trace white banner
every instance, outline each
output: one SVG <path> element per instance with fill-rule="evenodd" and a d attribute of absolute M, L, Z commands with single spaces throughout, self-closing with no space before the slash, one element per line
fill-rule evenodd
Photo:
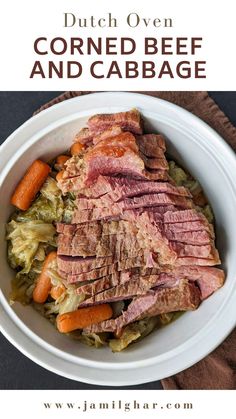
<path fill-rule="evenodd" d="M 226 0 L 222 2 L 199 0 L 194 3 L 188 0 L 167 0 L 160 2 L 153 0 L 144 1 L 138 0 L 120 1 L 98 0 L 42 0 L 38 2 L 26 0 L 1 2 L 0 49 L 1 55 L 0 78 L 0 90 L 203 90 L 236 90 L 235 25 L 235 0 Z"/>
<path fill-rule="evenodd" d="M 235 396 L 234 392 L 226 391 L 180 391 L 142 390 L 111 390 L 107 391 L 97 390 L 60 390 L 40 391 L 36 390 L 26 391 L 13 391 L 8 390 L 0 392 L 1 412 L 1 417 L 24 417 L 24 419 L 59 419 L 88 418 L 86 419 L 125 418 L 136 419 L 140 418 L 179 419 L 196 419 L 208 417 L 216 419 L 220 419 L 224 418 L 231 419 L 235 419 L 235 413 L 234 402 Z"/>

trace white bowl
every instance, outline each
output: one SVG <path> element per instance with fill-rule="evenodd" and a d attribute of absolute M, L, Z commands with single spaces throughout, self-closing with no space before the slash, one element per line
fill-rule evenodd
<path fill-rule="evenodd" d="M 69 100 L 52 107 L 32 118 L 12 134 L 1 147 L 0 166 L 0 223 L 1 252 L 0 256 L 1 276 L 0 311 L 2 332 L 20 351 L 42 366 L 65 377 L 93 384 L 120 386 L 144 383 L 170 376 L 192 365 L 204 357 L 223 341 L 233 328 L 236 322 L 236 239 L 236 225 L 235 221 L 236 207 L 236 160 L 233 151 L 214 131 L 199 119 L 181 108 L 162 100 L 139 94 L 110 92 L 92 94 Z M 113 354 L 108 348 L 94 349 L 72 340 L 56 331 L 50 323 L 30 307 L 24 307 L 17 303 L 10 307 L 7 301 L 10 289 L 10 282 L 14 273 L 9 267 L 6 259 L 5 224 L 13 208 L 9 205 L 10 197 L 17 183 L 31 162 L 37 158 L 47 159 L 59 154 L 69 147 L 76 132 L 84 125 L 89 116 L 97 113 L 121 111 L 136 107 L 143 113 L 148 131 L 163 133 L 167 140 L 167 151 L 178 161 L 183 164 L 202 185 L 214 210 L 217 228 L 217 243 L 227 276 L 225 286 L 203 303 L 197 311 L 187 313 L 169 326 L 157 331 L 121 353 Z"/>

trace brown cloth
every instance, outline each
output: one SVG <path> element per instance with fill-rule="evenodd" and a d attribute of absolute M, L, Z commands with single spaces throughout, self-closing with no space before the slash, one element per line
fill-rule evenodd
<path fill-rule="evenodd" d="M 231 334 L 217 349 L 205 358 L 190 368 L 171 377 L 162 380 L 162 384 L 165 389 L 236 389 L 236 328 Z M 178 105 L 186 109 L 199 117 L 218 132 L 236 151 L 236 128 L 231 124 L 229 120 L 216 104 L 209 96 L 206 92 L 141 92 L 143 93 L 169 101 Z M 55 104 L 68 99 L 86 94 L 91 94 L 92 92 L 73 91 L 64 93 L 43 106 L 34 113 L 37 113 Z"/>

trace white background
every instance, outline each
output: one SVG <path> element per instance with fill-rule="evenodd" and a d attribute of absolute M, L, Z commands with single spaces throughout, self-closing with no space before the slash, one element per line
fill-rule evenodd
<path fill-rule="evenodd" d="M 41 0 L 37 2 L 24 0 L 1 2 L 0 46 L 1 50 L 0 81 L 0 90 L 171 90 L 236 90 L 236 63 L 235 42 L 236 38 L 235 19 L 235 0 L 214 1 L 210 0 L 199 0 L 195 2 L 188 0 L 167 0 L 163 1 L 149 0 L 122 0 L 118 1 L 104 0 Z M 121 68 L 124 60 L 144 59 L 142 53 L 143 37 L 182 37 L 204 37 L 203 48 L 191 59 L 207 60 L 207 79 L 172 79 L 168 77 L 151 79 L 119 79 L 115 76 L 109 80 L 105 79 L 96 80 L 91 77 L 88 70 L 91 62 L 97 60 L 105 60 L 104 71 L 105 75 L 109 60 L 118 60 Z M 135 38 L 138 46 L 137 55 L 119 57 L 115 56 L 106 57 L 96 56 L 91 57 L 85 56 L 71 57 L 67 54 L 63 56 L 38 56 L 34 53 L 33 46 L 34 40 L 41 35 L 50 38 L 61 36 L 67 38 L 73 37 L 124 36 Z M 59 61 L 62 57 L 66 61 L 71 59 L 81 61 L 84 69 L 83 75 L 78 79 L 58 79 L 55 75 L 54 79 L 29 78 L 35 60 L 40 59 L 45 66 L 48 60 Z M 105 17 L 108 12 L 118 19 L 119 27 L 111 29 L 107 28 L 81 29 L 77 26 L 70 28 L 63 28 L 64 21 L 62 14 L 66 12 L 70 12 L 79 17 L 88 17 L 92 15 L 99 17 Z M 136 29 L 129 28 L 126 22 L 127 15 L 134 12 L 145 18 L 173 18 L 173 28 L 156 28 L 151 25 L 147 29 L 142 22 Z M 188 59 L 187 56 L 172 57 L 166 56 L 174 66 L 175 61 Z M 162 57 L 149 55 L 146 59 L 158 62 Z"/>
<path fill-rule="evenodd" d="M 3 417 L 17 417 L 22 416 L 26 419 L 76 419 L 80 418 L 85 419 L 107 419 L 114 418 L 120 419 L 124 418 L 135 419 L 143 418 L 150 419 L 156 418 L 161 419 L 198 419 L 208 417 L 216 419 L 220 419 L 224 418 L 231 419 L 235 419 L 235 410 L 234 403 L 235 395 L 233 391 L 186 391 L 128 390 L 111 390 L 107 391 L 91 390 L 76 391 L 72 390 L 68 391 L 53 390 L 43 391 L 6 391 L 1 399 L 1 413 Z M 119 400 L 121 409 L 97 410 L 87 410 L 83 413 L 83 408 L 85 399 L 88 406 L 91 402 L 95 404 L 115 401 L 115 405 L 119 407 Z M 136 410 L 124 411 L 124 406 L 126 402 L 133 406 L 133 400 L 137 400 L 140 406 L 140 410 Z M 192 410 L 182 408 L 185 403 L 192 403 Z M 150 409 L 141 409 L 144 403 L 149 403 Z M 44 403 L 50 403 L 51 409 L 45 409 Z M 151 405 L 158 402 L 158 406 L 153 411 Z M 56 402 L 62 405 L 61 410 L 55 407 Z M 67 403 L 74 404 L 74 408 L 68 408 Z M 175 408 L 176 403 L 180 408 Z"/>

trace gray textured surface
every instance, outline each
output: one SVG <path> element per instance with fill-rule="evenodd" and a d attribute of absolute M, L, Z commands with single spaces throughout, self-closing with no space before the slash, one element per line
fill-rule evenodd
<path fill-rule="evenodd" d="M 31 361 L 23 355 L 16 349 L 0 334 L 0 389 L 105 389 L 106 387 L 95 386 L 85 384 L 63 378 L 44 369 Z M 0 92 L 0 144 L 19 126 L 32 115 L 34 111 L 46 102 L 57 96 L 60 92 Z M 236 92 L 211 92 L 210 94 L 220 107 L 227 115 L 234 125 L 236 125 Z M 138 386 L 124 387 L 128 389 L 160 389 L 161 385 L 159 381 Z M 107 387 L 110 390 L 113 387 Z"/>

